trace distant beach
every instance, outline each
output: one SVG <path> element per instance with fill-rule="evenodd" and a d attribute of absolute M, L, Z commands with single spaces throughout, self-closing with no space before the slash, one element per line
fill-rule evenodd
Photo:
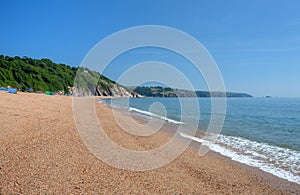
<path fill-rule="evenodd" d="M 125 193 L 146 194 L 245 194 L 295 194 L 300 193 L 300 185 L 284 180 L 255 168 L 235 162 L 215 152 L 210 151 L 208 155 L 199 158 L 198 149 L 199 143 L 195 142 L 185 152 L 172 162 L 156 170 L 136 172 L 117 169 L 104 163 L 91 154 L 78 135 L 74 122 L 72 110 L 72 97 L 63 96 L 25 93 L 11 94 L 0 92 L 0 99 L 0 141 L 1 145 L 0 156 L 0 194 L 52 194 L 77 194 L 82 193 L 93 194 L 106 193 L 113 194 Z M 173 124 L 169 123 L 164 127 L 167 131 L 160 131 L 149 137 L 141 137 L 132 135 L 122 130 L 113 117 L 111 107 L 99 103 L 95 96 L 95 103 L 98 117 L 101 124 L 109 137 L 118 144 L 126 148 L 137 150 L 148 150 L 158 147 L 170 139 L 168 128 Z M 121 116 L 123 111 L 119 111 Z M 124 120 L 128 116 L 124 115 Z"/>

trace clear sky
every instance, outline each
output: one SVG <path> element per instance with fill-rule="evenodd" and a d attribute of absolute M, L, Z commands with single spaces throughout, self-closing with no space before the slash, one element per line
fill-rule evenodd
<path fill-rule="evenodd" d="M 26 56 L 34 58 L 49 58 L 55 62 L 67 64 L 73 66 L 78 66 L 91 48 L 98 42 L 107 36 L 122 29 L 139 25 L 164 25 L 179 29 L 195 37 L 205 46 L 214 58 L 224 78 L 226 89 L 230 91 L 247 92 L 255 96 L 263 96 L 267 95 L 285 97 L 300 97 L 300 0 L 294 0 L 253 0 L 249 1 L 239 0 L 179 1 L 174 0 L 124 1 L 36 1 L 20 1 L 8 0 L 1 2 L 0 54 L 12 56 Z M 115 80 L 117 76 L 113 69 L 107 72 L 107 76 Z"/>

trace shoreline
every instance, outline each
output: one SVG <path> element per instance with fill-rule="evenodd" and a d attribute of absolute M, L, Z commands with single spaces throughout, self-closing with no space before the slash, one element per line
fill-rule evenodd
<path fill-rule="evenodd" d="M 106 164 L 90 153 L 80 138 L 74 123 L 72 108 L 72 97 L 42 95 L 21 93 L 14 95 L 0 93 L 0 118 L 1 122 L 0 133 L 0 141 L 1 145 L 0 158 L 0 194 L 19 193 L 26 194 L 47 193 L 76 193 L 106 193 L 110 194 L 123 193 L 156 194 L 160 193 L 209 194 L 279 194 L 284 193 L 288 194 L 299 193 L 299 185 L 291 183 L 288 187 L 281 183 L 273 183 L 262 171 L 256 170 L 264 175 L 264 177 L 257 175 L 253 171 L 242 165 L 213 153 L 199 158 L 196 148 L 190 147 L 182 154 L 172 162 L 156 170 L 136 172 L 117 169 Z M 122 130 L 114 120 L 110 109 L 106 106 L 97 102 L 95 97 L 95 102 L 99 119 L 109 137 L 119 144 L 129 149 L 146 150 L 157 147 L 169 139 L 166 132 L 158 132 L 149 137 L 134 136 Z"/>
<path fill-rule="evenodd" d="M 245 163 L 239 162 L 232 159 L 231 158 L 211 149 L 210 149 L 207 155 L 208 155 L 226 160 L 230 163 L 236 164 L 237 165 L 249 170 L 254 174 L 262 179 L 262 180 L 269 181 L 271 185 L 277 186 L 278 187 L 283 190 L 291 188 L 295 190 L 295 191 L 300 189 L 300 185 L 295 182 L 280 177 L 271 173 L 267 172 L 263 170 L 258 167 L 252 166 Z M 166 132 L 171 137 L 175 134 L 171 132 L 176 130 L 177 123 L 174 123 L 166 121 L 167 125 L 167 128 L 162 128 L 162 131 Z M 144 117 L 150 117 L 140 112 L 135 112 L 134 119 L 140 121 L 141 123 L 145 123 L 145 121 Z M 192 140 L 190 146 L 188 146 L 197 152 L 198 152 L 201 145 L 201 143 L 196 141 Z M 196 135 L 200 135 L 199 139 L 200 138 L 206 133 L 200 130 L 200 132 L 197 132 Z M 113 108 L 109 105 L 103 102 L 99 102 L 99 103 L 104 105 L 111 109 Z M 117 108 L 120 112 L 124 112 L 127 111 L 126 108 Z M 180 139 L 190 139 L 181 136 Z M 104 99 L 108 99 L 100 97 L 99 100 Z M 129 110 L 130 112 L 133 110 Z"/>
<path fill-rule="evenodd" d="M 210 148 L 210 150 L 219 154 L 236 162 L 255 168 L 257 168 L 264 172 L 268 173 L 277 177 L 281 179 L 286 180 L 289 182 L 295 183 L 299 185 L 299 175 L 294 175 L 285 169 L 277 169 L 276 167 L 272 167 L 272 165 L 261 163 L 255 159 L 252 159 L 255 161 L 246 161 L 242 158 L 248 158 L 248 156 L 242 156 L 245 154 L 241 153 L 241 156 L 233 151 L 227 149 L 225 145 L 220 145 L 216 143 L 216 146 L 213 146 L 214 149 Z M 116 106 L 112 106 L 115 110 L 116 108 L 125 113 L 129 110 L 131 117 L 135 118 L 143 123 L 147 122 L 148 119 L 152 117 L 165 122 L 169 124 L 169 128 L 163 130 L 172 135 L 171 131 L 177 131 L 177 125 L 184 125 L 183 123 L 175 120 L 157 115 L 148 111 L 142 110 L 133 107 L 125 108 Z M 189 131 L 183 132 L 185 133 L 180 133 L 182 139 L 191 140 L 196 143 L 200 146 L 204 136 L 205 132 L 200 129 L 199 128 L 194 136 L 189 135 Z M 278 146 L 274 146 L 264 143 L 260 143 L 246 139 L 240 141 L 245 141 L 250 142 L 253 144 L 257 144 L 268 145 L 266 147 L 274 147 L 278 150 L 282 150 Z M 111 106 L 104 101 L 100 101 L 104 98 L 100 98 L 98 103 L 102 103 L 107 106 L 111 108 Z M 220 134 L 220 136 L 227 136 L 229 135 Z M 240 137 L 232 137 L 235 139 Z M 187 129 L 189 128 L 187 125 Z M 233 136 L 228 136 L 231 137 Z M 297 151 L 292 151 L 295 152 Z"/>

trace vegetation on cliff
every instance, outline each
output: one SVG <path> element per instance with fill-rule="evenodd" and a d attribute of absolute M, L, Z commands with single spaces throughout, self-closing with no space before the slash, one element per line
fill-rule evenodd
<path fill-rule="evenodd" d="M 21 91 L 27 91 L 29 87 L 34 91 L 63 91 L 68 94 L 71 87 L 72 88 L 74 84 L 74 80 L 77 72 L 82 73 L 89 73 L 87 74 L 81 74 L 80 78 L 77 83 L 80 88 L 79 91 L 84 91 L 88 89 L 96 91 L 97 86 L 100 90 L 102 88 L 95 85 L 93 90 L 91 84 L 91 83 L 95 83 L 108 89 L 112 86 L 116 84 L 115 82 L 102 75 L 95 71 L 87 70 L 89 69 L 80 68 L 80 72 L 78 67 L 73 67 L 63 64 L 58 64 L 53 62 L 49 59 L 41 59 L 39 60 L 26 57 L 19 58 L 18 56 L 14 57 L 0 55 L 0 87 L 11 86 L 17 88 Z"/>
<path fill-rule="evenodd" d="M 74 77 L 78 68 L 68 66 L 63 64 L 56 64 L 48 59 L 43 59 L 39 60 L 33 59 L 26 57 L 21 58 L 17 56 L 16 57 L 12 57 L 0 55 L 0 86 L 10 86 L 18 88 L 22 91 L 26 91 L 29 87 L 36 91 L 56 91 L 61 90 L 68 91 L 68 86 L 73 86 Z"/>
<path fill-rule="evenodd" d="M 126 88 L 95 71 L 80 67 L 73 67 L 63 64 L 58 64 L 53 62 L 49 59 L 41 59 L 39 60 L 26 57 L 12 57 L 0 55 L 0 87 L 4 87 L 9 86 L 17 88 L 21 91 L 26 91 L 29 89 L 33 91 L 49 91 L 56 92 L 61 91 L 64 93 L 74 93 L 80 96 L 88 95 L 107 96 L 139 97 L 143 96 L 148 97 L 224 97 L 224 93 L 219 92 L 197 91 L 192 91 L 180 89 L 175 89 L 168 87 L 160 87 L 162 86 L 150 87 L 141 86 L 135 87 L 130 87 Z M 251 95 L 244 93 L 226 92 L 226 97 L 252 97 Z"/>

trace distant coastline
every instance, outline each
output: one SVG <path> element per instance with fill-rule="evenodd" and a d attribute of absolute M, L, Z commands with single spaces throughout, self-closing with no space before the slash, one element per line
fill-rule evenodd
<path fill-rule="evenodd" d="M 38 60 L 27 57 L 13 57 L 0 55 L 0 87 L 5 88 L 9 86 L 23 92 L 36 92 L 40 93 L 48 91 L 53 94 L 68 95 L 83 96 L 90 95 L 101 96 L 132 97 L 136 98 L 143 97 L 221 97 L 234 98 L 232 97 L 245 98 L 250 98 L 254 96 L 245 93 L 208 91 L 195 91 L 158 86 L 150 87 L 141 86 L 125 87 L 118 83 L 95 71 L 82 67 L 72 67 L 68 65 L 55 63 L 48 59 L 42 59 Z"/>
<path fill-rule="evenodd" d="M 219 97 L 236 98 L 252 98 L 253 96 L 249 94 L 245 93 L 232 92 L 228 92 L 208 91 L 196 91 L 166 87 L 158 86 L 149 86 L 151 87 L 145 86 L 130 86 L 125 88 L 131 93 L 139 94 L 144 97 L 165 97 L 169 98 L 178 97 L 199 97 L 203 98 L 208 97 Z"/>

